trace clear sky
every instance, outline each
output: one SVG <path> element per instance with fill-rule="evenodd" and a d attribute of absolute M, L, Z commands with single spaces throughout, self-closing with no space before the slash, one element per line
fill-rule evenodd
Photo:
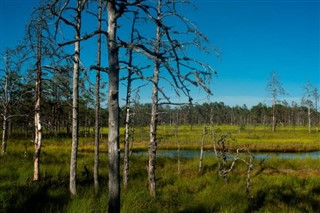
<path fill-rule="evenodd" d="M 284 88 L 290 94 L 284 97 L 290 103 L 292 99 L 299 102 L 303 92 L 302 87 L 309 81 L 320 89 L 320 0 L 244 0 L 192 0 L 197 9 L 183 7 L 183 13 L 197 24 L 200 30 L 208 36 L 211 45 L 219 49 L 221 56 L 221 62 L 214 56 L 203 56 L 203 60 L 212 64 L 218 71 L 218 77 L 213 79 L 212 88 L 214 96 L 210 97 L 210 101 L 222 101 L 230 105 L 241 105 L 246 104 L 250 106 L 268 100 L 268 93 L 266 89 L 266 83 L 272 71 L 277 71 Z M 14 47 L 23 37 L 25 25 L 29 19 L 32 9 L 36 6 L 37 0 L 0 0 L 0 52 L 4 51 L 6 47 Z M 197 89 L 193 91 L 195 97 L 194 101 L 200 102 L 207 101 L 206 95 Z"/>

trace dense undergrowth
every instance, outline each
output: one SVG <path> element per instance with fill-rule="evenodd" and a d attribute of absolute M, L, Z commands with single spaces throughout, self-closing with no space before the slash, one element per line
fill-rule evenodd
<path fill-rule="evenodd" d="M 218 160 L 212 157 L 205 157 L 203 163 L 204 167 L 202 175 L 198 173 L 198 158 L 180 158 L 180 174 L 178 170 L 178 159 L 158 157 L 156 173 L 157 177 L 157 195 L 155 199 L 148 195 L 147 186 L 147 157 L 132 156 L 128 188 L 121 191 L 121 212 L 277 212 L 320 212 L 320 165 L 318 159 L 255 159 L 253 169 L 251 173 L 251 186 L 249 196 L 246 192 L 246 173 L 247 169 L 244 164 L 239 163 L 229 175 L 227 184 L 218 173 Z M 79 150 L 78 165 L 77 196 L 70 198 L 69 189 L 69 170 L 70 148 L 70 139 L 45 138 L 41 160 L 41 182 L 32 182 L 33 166 L 33 150 L 32 143 L 25 139 L 9 140 L 7 154 L 0 157 L 0 212 L 106 212 L 108 192 L 107 185 L 108 169 L 106 147 L 106 141 L 102 140 L 100 160 L 100 192 L 96 194 L 93 188 L 93 138 L 81 138 Z M 319 148 L 319 133 L 308 134 L 306 130 L 298 128 L 294 131 L 282 129 L 275 133 L 269 132 L 260 127 L 249 127 L 240 130 L 236 127 L 221 126 L 215 128 L 216 136 L 225 132 L 230 132 L 236 140 L 227 145 L 234 147 L 245 145 L 251 147 L 250 142 L 244 142 L 254 134 L 258 137 L 255 141 L 278 147 L 289 146 L 295 146 L 299 139 L 299 146 Z M 173 127 L 166 126 L 160 129 L 161 133 L 160 148 L 167 149 L 176 149 L 178 141 L 182 148 L 199 148 L 199 143 L 196 136 L 201 134 L 202 127 L 193 127 L 192 131 L 187 127 L 179 127 L 178 137 L 173 135 Z M 143 131 L 133 146 L 138 149 L 145 149 Z M 212 149 L 212 143 L 209 134 L 206 141 L 206 149 Z"/>

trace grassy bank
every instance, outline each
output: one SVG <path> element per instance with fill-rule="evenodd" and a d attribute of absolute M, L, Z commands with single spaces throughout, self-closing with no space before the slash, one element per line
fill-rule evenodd
<path fill-rule="evenodd" d="M 253 151 L 260 151 L 275 152 L 279 151 L 294 152 L 317 151 L 320 150 L 320 131 L 316 131 L 316 126 L 309 135 L 307 128 L 302 126 L 298 127 L 287 126 L 278 128 L 276 132 L 271 132 L 270 127 L 258 126 L 244 126 L 240 127 L 238 126 L 222 125 L 220 126 L 208 127 L 208 133 L 206 136 L 205 149 L 212 149 L 214 140 L 219 140 L 222 134 L 230 134 L 234 140 L 228 142 L 228 147 L 231 149 L 242 147 L 246 147 Z M 179 126 L 178 129 L 173 126 L 161 126 L 158 128 L 159 134 L 159 149 L 177 149 L 178 143 L 182 149 L 199 149 L 203 128 L 203 126 Z M 148 127 L 141 127 L 135 129 L 135 135 L 134 148 L 146 150 L 148 146 Z M 214 133 L 214 137 L 212 134 L 212 129 Z"/>
<path fill-rule="evenodd" d="M 317 159 L 282 160 L 278 159 L 255 160 L 253 170 L 251 174 L 251 183 L 250 194 L 246 195 L 246 167 L 242 164 L 237 164 L 234 171 L 229 174 L 227 184 L 218 174 L 218 163 L 216 159 L 205 157 L 203 164 L 204 168 L 202 176 L 198 172 L 198 159 L 194 158 L 181 159 L 180 174 L 178 172 L 178 160 L 173 158 L 158 158 L 157 167 L 157 188 L 158 194 L 156 198 L 149 197 L 147 189 L 147 157 L 131 157 L 130 182 L 127 189 L 122 189 L 121 206 L 121 212 L 252 212 L 256 211 L 265 212 L 315 212 L 320 211 L 320 167 Z M 66 142 L 61 142 L 59 146 L 48 141 L 43 149 L 44 153 L 41 158 L 41 168 L 42 180 L 37 183 L 31 181 L 33 167 L 31 149 L 26 155 L 22 151 L 23 143 L 16 141 L 17 146 L 8 150 L 8 154 L 0 157 L 0 207 L 0 212 L 107 212 L 107 196 L 108 192 L 107 185 L 107 154 L 102 154 L 100 176 L 101 189 L 99 194 L 95 195 L 93 188 L 93 153 L 83 149 L 79 151 L 78 166 L 78 196 L 70 197 L 68 189 L 69 171 L 69 152 L 70 148 Z M 89 172 L 85 172 L 85 165 Z"/>
<path fill-rule="evenodd" d="M 181 158 L 180 173 L 178 171 L 178 160 L 174 158 L 158 158 L 157 165 L 157 197 L 153 198 L 148 195 L 147 186 L 147 157 L 132 156 L 131 161 L 129 184 L 128 189 L 122 189 L 121 206 L 121 212 L 276 212 L 320 212 L 320 168 L 318 159 L 265 159 L 255 160 L 251 176 L 251 185 L 250 194 L 246 195 L 246 174 L 247 168 L 242 164 L 237 164 L 234 171 L 229 174 L 227 184 L 218 174 L 218 160 L 212 157 L 204 157 L 202 176 L 198 172 L 198 158 Z M 69 166 L 71 142 L 70 138 L 45 136 L 44 144 L 41 157 L 41 181 L 37 183 L 32 182 L 33 166 L 33 145 L 29 138 L 9 139 L 7 154 L 0 157 L 0 212 L 106 212 L 108 192 L 107 185 L 108 172 L 106 130 L 105 128 L 101 146 L 100 184 L 101 189 L 99 194 L 95 194 L 93 188 L 93 138 L 80 138 L 78 165 L 78 195 L 70 198 L 69 191 Z M 228 148 L 246 147 L 254 151 L 308 151 L 319 150 L 320 138 L 320 133 L 315 131 L 309 134 L 305 127 L 279 127 L 277 132 L 273 132 L 261 126 L 248 126 L 244 127 L 230 126 L 214 126 L 214 136 L 217 140 L 222 134 L 230 134 L 234 140 L 228 140 L 227 144 Z M 195 126 L 191 129 L 187 126 L 181 126 L 177 129 L 173 126 L 159 126 L 159 149 L 177 149 L 178 145 L 183 149 L 199 149 L 203 126 Z M 146 150 L 148 146 L 148 127 L 135 129 L 135 137 L 133 145 L 134 150 Z M 206 149 L 212 149 L 214 139 L 212 135 L 208 133 L 205 144 Z"/>
<path fill-rule="evenodd" d="M 312 132 L 310 134 L 306 126 L 279 126 L 276 132 L 271 132 L 271 127 L 265 126 L 255 126 L 249 125 L 245 126 L 225 125 L 221 125 L 212 127 L 207 126 L 207 134 L 205 138 L 205 149 L 213 149 L 214 140 L 219 140 L 222 135 L 229 134 L 233 139 L 227 141 L 228 148 L 233 149 L 241 147 L 247 147 L 252 151 L 281 152 L 297 152 L 320 151 L 320 126 L 312 128 Z M 167 150 L 174 150 L 178 148 L 178 144 L 183 149 L 188 149 L 195 150 L 199 149 L 204 126 L 180 126 L 177 128 L 172 125 L 160 125 L 158 128 L 158 149 Z M 134 139 L 132 148 L 136 151 L 143 150 L 147 150 L 149 145 L 149 127 L 136 127 L 134 131 Z M 71 139 L 67 138 L 67 134 L 63 133 L 57 137 L 51 136 L 45 136 L 44 147 L 48 144 L 57 148 L 62 145 L 67 145 L 71 143 Z M 91 132 L 87 133 L 88 137 L 84 138 L 84 134 L 80 134 L 80 150 L 92 152 L 94 149 L 94 128 L 91 128 Z M 108 128 L 102 128 L 101 149 L 102 152 L 107 152 L 107 138 Z M 30 149 L 34 149 L 30 139 L 22 138 L 18 140 L 23 144 L 22 151 L 26 145 Z M 124 128 L 121 128 L 120 146 L 123 150 Z M 12 145 L 9 138 L 8 149 Z M 17 139 L 12 140 L 17 142 Z"/>

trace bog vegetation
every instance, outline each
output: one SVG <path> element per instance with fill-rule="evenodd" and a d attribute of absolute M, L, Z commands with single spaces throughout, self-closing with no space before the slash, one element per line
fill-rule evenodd
<path fill-rule="evenodd" d="M 306 81 L 301 102 L 288 102 L 281 98 L 286 93 L 276 72 L 272 72 L 266 85 L 272 99 L 270 103 L 258 103 L 250 109 L 246 106 L 228 106 L 221 102 L 194 103 L 190 92 L 198 87 L 207 95 L 212 95 L 211 81 L 217 72 L 211 65 L 198 59 L 196 55 L 211 54 L 220 57 L 218 51 L 210 47 L 207 37 L 179 10 L 190 3 L 184 0 L 131 1 L 115 0 L 104 1 L 70 0 L 39 1 L 27 25 L 24 41 L 13 49 L 7 49 L 1 53 L 0 76 L 0 110 L 2 125 L 2 141 L 0 161 L 0 212 L 217 212 L 288 211 L 319 211 L 319 199 L 320 189 L 318 183 L 319 168 L 316 159 L 254 159 L 254 152 L 306 152 L 319 150 L 319 116 L 318 107 L 319 95 L 317 87 Z M 179 157 L 182 150 L 199 150 L 199 157 L 187 158 Z M 178 157 L 172 158 L 157 156 L 159 149 L 176 151 Z M 141 90 L 150 90 L 150 101 L 140 101 Z M 178 97 L 185 101 L 183 103 L 172 101 Z M 210 157 L 205 154 L 209 152 L 215 153 Z"/>
<path fill-rule="evenodd" d="M 199 152 L 197 157 L 185 158 L 178 158 L 157 157 L 157 198 L 150 196 L 147 187 L 147 155 L 134 155 L 138 152 L 146 152 L 148 144 L 147 126 L 136 130 L 136 137 L 132 147 L 132 154 L 130 158 L 130 172 L 128 185 L 121 195 L 121 212 L 249 212 L 258 211 L 315 212 L 320 210 L 319 166 L 317 158 L 293 159 L 282 159 L 276 158 L 254 159 L 249 194 L 246 193 L 247 166 L 238 162 L 232 172 L 227 175 L 227 183 L 219 173 L 219 161 L 216 157 L 208 156 L 208 152 L 214 152 L 213 145 L 214 139 L 208 136 L 205 145 L 202 173 L 199 173 L 200 140 L 202 133 L 202 126 L 193 126 L 192 130 L 187 126 L 178 127 L 178 134 L 174 135 L 175 127 L 168 125 L 159 126 L 160 138 L 159 149 L 170 149 L 174 152 L 178 152 L 178 144 L 181 150 L 192 149 Z M 103 128 L 101 142 L 101 165 L 99 177 L 101 191 L 97 194 L 94 189 L 93 172 L 94 141 L 92 137 L 81 137 L 79 142 L 78 165 L 78 194 L 75 198 L 69 196 L 68 188 L 70 149 L 70 138 L 45 135 L 40 163 L 41 167 L 41 182 L 32 182 L 33 168 L 33 145 L 30 139 L 21 135 L 9 140 L 7 154 L 0 157 L 1 163 L 0 174 L 1 178 L 0 189 L 1 212 L 103 212 L 107 211 L 108 189 L 107 182 L 108 167 L 106 129 Z M 270 129 L 266 130 L 264 126 L 245 126 L 239 132 L 239 126 L 222 125 L 213 127 L 217 135 L 224 133 L 230 133 L 234 139 L 227 142 L 226 146 L 231 149 L 246 146 L 251 150 L 276 151 L 282 151 L 286 149 L 292 151 L 319 150 L 319 133 L 314 132 L 310 135 L 305 127 L 281 127 L 276 133 L 272 133 Z M 32 203 L 36 198 L 37 204 Z M 226 163 L 230 166 L 231 160 Z"/>

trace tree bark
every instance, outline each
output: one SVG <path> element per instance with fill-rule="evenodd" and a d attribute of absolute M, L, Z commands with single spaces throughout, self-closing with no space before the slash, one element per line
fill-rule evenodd
<path fill-rule="evenodd" d="M 34 141 L 35 151 L 33 160 L 34 162 L 34 171 L 33 180 L 38 182 L 39 178 L 39 161 L 42 143 L 42 136 L 41 115 L 41 80 L 42 76 L 41 63 L 42 56 L 41 55 L 41 47 L 42 37 L 41 26 L 38 33 L 38 38 L 36 56 L 36 76 L 35 97 L 35 113 L 34 117 L 35 133 L 35 137 Z"/>
<path fill-rule="evenodd" d="M 308 103 L 308 132 L 311 133 L 311 106 L 310 105 L 312 104 Z"/>
<path fill-rule="evenodd" d="M 130 122 L 131 106 L 131 92 L 132 78 L 133 72 L 132 68 L 133 54 L 133 49 L 130 49 L 129 52 L 128 69 L 128 73 L 126 99 L 126 110 L 125 127 L 125 131 L 124 152 L 124 160 L 123 179 L 123 183 L 125 188 L 127 187 L 129 178 L 129 155 L 130 133 L 130 126 L 131 120 Z M 132 44 L 134 41 L 134 33 L 136 17 L 136 13 L 133 15 L 135 15 L 133 19 L 131 31 L 131 37 L 130 39 Z"/>
<path fill-rule="evenodd" d="M 7 134 L 8 130 L 7 132 L 8 121 L 7 116 L 7 111 L 8 110 L 4 109 L 3 116 L 2 134 L 2 140 L 1 155 L 4 155 L 6 153 L 7 141 L 8 136 Z"/>
<path fill-rule="evenodd" d="M 205 136 L 207 132 L 206 127 L 203 127 L 202 137 L 200 149 L 200 153 L 199 166 L 199 173 L 203 172 L 202 171 L 202 163 L 203 159 L 204 149 Z"/>
<path fill-rule="evenodd" d="M 117 19 L 119 14 L 116 9 L 115 0 L 111 0 L 107 2 L 108 18 L 108 34 L 107 38 L 108 48 L 109 80 L 108 103 L 109 118 L 108 123 L 109 127 L 108 142 L 109 166 L 109 179 L 108 210 L 110 212 L 120 212 L 120 161 L 119 138 L 119 61 L 118 56 L 119 52 L 119 48 L 116 41 L 117 37 Z"/>
<path fill-rule="evenodd" d="M 79 81 L 80 59 L 80 43 L 79 38 L 80 40 L 81 18 L 81 10 L 82 2 L 83 1 L 79 0 L 77 1 L 76 20 L 75 35 L 74 52 L 74 57 L 73 80 L 73 91 L 72 114 L 72 146 L 71 151 L 70 174 L 70 183 L 69 187 L 71 195 L 76 195 L 76 183 L 77 163 L 78 141 L 79 136 L 78 115 L 78 107 L 79 85 Z"/>
<path fill-rule="evenodd" d="M 149 192 L 151 196 L 155 197 L 156 195 L 156 177 L 155 173 L 156 167 L 156 162 L 157 140 L 157 135 L 158 113 L 158 85 L 159 79 L 160 65 L 159 61 L 155 58 L 154 65 L 153 79 L 152 98 L 151 120 L 150 123 L 150 133 L 149 152 L 148 151 L 149 156 L 148 169 Z M 158 24 L 156 30 L 155 53 L 158 54 L 160 50 L 160 48 L 161 34 L 159 25 Z M 158 0 L 158 4 L 157 19 L 160 23 L 161 16 L 160 18 L 161 12 L 161 0 Z"/>
<path fill-rule="evenodd" d="M 99 187 L 99 182 L 98 178 L 99 174 L 99 154 L 100 134 L 100 71 L 98 68 L 96 71 L 96 95 L 95 116 L 95 145 L 94 166 L 94 185 L 96 192 L 98 191 Z M 101 64 L 101 34 L 98 34 L 97 45 L 98 43 L 97 50 L 97 67 L 100 68 Z M 98 31 L 102 30 L 101 29 L 102 9 L 102 0 L 100 0 L 100 4 L 98 10 Z"/>
<path fill-rule="evenodd" d="M 7 128 L 8 124 L 8 102 L 7 98 L 8 90 L 8 75 L 7 75 L 4 80 L 5 81 L 4 83 L 3 100 L 4 101 L 3 106 L 3 116 L 2 135 L 2 140 L 1 155 L 5 154 L 6 152 L 8 133 L 6 132 L 8 132 Z M 8 66 L 7 62 L 8 63 L 6 59 L 6 70 Z M 7 69 L 6 72 L 7 73 L 8 73 Z"/>
<path fill-rule="evenodd" d="M 272 109 L 272 132 L 275 132 L 276 130 L 276 124 L 275 109 L 275 100 L 273 100 Z"/>

